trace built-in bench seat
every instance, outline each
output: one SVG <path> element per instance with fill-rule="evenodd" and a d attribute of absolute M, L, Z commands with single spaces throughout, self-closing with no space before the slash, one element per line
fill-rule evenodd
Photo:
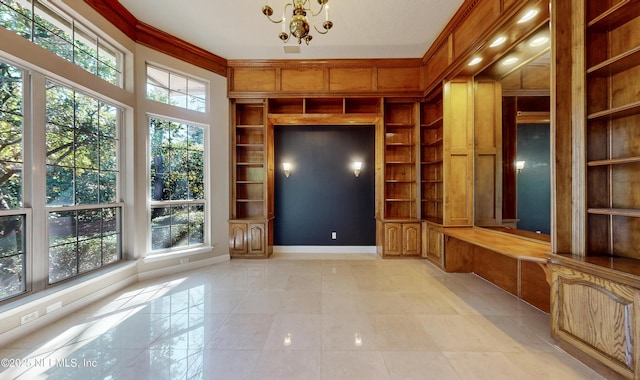
<path fill-rule="evenodd" d="M 462 228 L 454 228 L 448 227 L 443 229 L 444 237 L 444 267 L 447 272 L 455 272 L 474 273 L 545 312 L 550 312 L 550 297 L 549 272 L 547 264 L 548 256 L 551 250 L 550 243 L 532 240 L 487 229 L 466 227 Z"/>

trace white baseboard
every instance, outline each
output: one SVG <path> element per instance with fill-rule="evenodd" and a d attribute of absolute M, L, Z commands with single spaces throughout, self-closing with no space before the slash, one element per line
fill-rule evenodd
<path fill-rule="evenodd" d="M 116 282 L 100 288 L 93 292 L 89 295 L 75 300 L 50 313 L 44 313 L 38 318 L 33 321 L 12 329 L 0 334 L 0 347 L 5 347 L 10 343 L 78 311 L 100 300 L 137 282 L 135 274 L 124 278 Z M 72 295 L 74 288 L 73 286 L 62 291 L 36 299 L 23 306 L 30 309 L 41 309 L 46 305 L 52 302 L 53 299 L 57 299 Z M 102 283 L 106 280 L 104 275 L 98 279 L 90 280 L 75 286 L 95 286 L 96 283 Z M 111 273 L 105 276 L 116 277 L 118 274 L 131 269 L 133 265 L 126 265 Z M 20 310 L 12 310 L 14 315 L 6 316 L 7 312 L 0 320 L 8 318 L 19 318 Z"/>
<path fill-rule="evenodd" d="M 171 266 L 155 270 L 139 273 L 137 277 L 139 281 L 144 281 L 189 270 L 196 269 L 211 265 L 222 263 L 230 260 L 230 255 L 228 254 L 218 256 L 202 260 L 194 261 L 185 264 L 181 264 L 178 266 Z"/>
<path fill-rule="evenodd" d="M 367 254 L 376 254 L 376 246 L 273 246 L 273 253 L 309 253 L 338 254 L 360 253 Z"/>

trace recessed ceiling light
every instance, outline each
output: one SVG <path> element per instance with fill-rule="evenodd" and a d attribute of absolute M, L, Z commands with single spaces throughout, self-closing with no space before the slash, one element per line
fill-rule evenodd
<path fill-rule="evenodd" d="M 530 47 L 537 47 L 542 46 L 548 43 L 549 39 L 549 38 L 545 36 L 541 36 L 532 40 L 529 44 Z"/>
<path fill-rule="evenodd" d="M 539 12 L 539 10 L 537 9 L 531 9 L 525 13 L 518 21 L 518 24 L 527 22 L 533 19 Z"/>
<path fill-rule="evenodd" d="M 519 58 L 515 57 L 509 57 L 502 61 L 502 64 L 506 66 L 516 64 L 514 63 L 518 62 Z"/>
<path fill-rule="evenodd" d="M 468 66 L 473 66 L 481 62 L 482 60 L 482 58 L 480 57 L 474 57 L 468 64 Z"/>
<path fill-rule="evenodd" d="M 506 42 L 507 38 L 503 36 L 499 36 L 501 37 L 497 37 L 490 45 L 490 47 L 496 47 L 501 45 L 505 43 L 503 42 Z"/>

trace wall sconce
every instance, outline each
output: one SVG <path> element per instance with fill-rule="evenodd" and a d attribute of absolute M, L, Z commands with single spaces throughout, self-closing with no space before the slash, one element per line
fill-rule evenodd
<path fill-rule="evenodd" d="M 353 172 L 355 176 L 355 177 L 359 177 L 363 164 L 363 162 L 359 161 L 354 161 L 352 164 Z"/>
<path fill-rule="evenodd" d="M 525 166 L 526 161 L 516 161 L 516 164 L 515 164 L 518 175 L 519 174 Z"/>
<path fill-rule="evenodd" d="M 292 165 L 290 162 L 283 162 L 282 165 L 286 179 L 287 178 L 289 177 L 291 173 Z"/>

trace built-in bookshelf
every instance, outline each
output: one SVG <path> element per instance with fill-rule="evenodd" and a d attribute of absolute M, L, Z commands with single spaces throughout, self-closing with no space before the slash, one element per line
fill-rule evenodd
<path fill-rule="evenodd" d="M 618 1 L 614 3 L 606 1 L 586 0 L 586 32 L 587 146 L 587 255 L 612 255 L 640 259 L 640 197 L 637 192 L 640 185 L 640 92 L 637 83 L 640 76 L 640 1 Z"/>
<path fill-rule="evenodd" d="M 235 107 L 234 140 L 235 153 L 234 166 L 235 176 L 233 184 L 235 188 L 233 192 L 235 200 L 231 216 L 235 219 L 250 219 L 265 218 L 265 190 L 266 170 L 264 112 L 264 103 L 236 103 Z"/>
<path fill-rule="evenodd" d="M 420 141 L 421 150 L 420 154 L 421 188 L 421 209 L 422 219 L 441 224 L 443 219 L 443 118 L 442 97 L 440 92 L 432 99 L 426 102 L 420 103 Z"/>
<path fill-rule="evenodd" d="M 385 103 L 384 126 L 384 195 L 385 219 L 418 219 L 417 195 L 416 142 L 417 141 L 415 115 L 416 103 Z"/>

